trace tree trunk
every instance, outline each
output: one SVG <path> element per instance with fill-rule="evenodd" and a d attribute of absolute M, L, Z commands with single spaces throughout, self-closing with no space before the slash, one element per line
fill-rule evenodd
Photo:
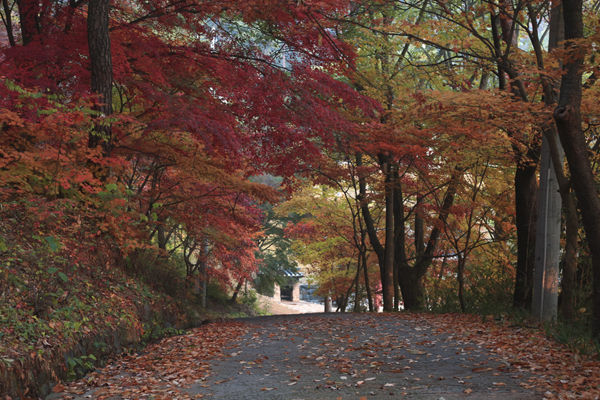
<path fill-rule="evenodd" d="M 400 299 L 399 275 L 398 267 L 397 269 L 396 267 L 397 263 L 393 263 L 395 264 L 392 266 L 393 276 L 393 294 L 394 298 L 393 305 L 393 310 L 395 311 L 399 311 Z"/>
<path fill-rule="evenodd" d="M 370 243 L 377 256 L 381 276 L 384 274 L 385 254 L 385 250 L 380 241 L 377 235 L 377 231 L 369 207 L 368 203 L 366 200 L 366 182 L 365 177 L 359 174 L 358 178 L 359 184 L 359 190 L 358 199 L 360 203 L 360 207 L 366 227 Z M 362 165 L 362 155 L 358 152 L 356 155 L 356 164 L 359 169 Z"/>
<path fill-rule="evenodd" d="M 332 312 L 332 305 L 331 296 L 327 295 L 329 296 L 326 296 L 324 304 L 324 312 L 327 313 Z"/>
<path fill-rule="evenodd" d="M 101 144 L 106 155 L 110 152 L 111 144 L 111 133 L 110 124 L 102 119 L 112 114 L 112 67 L 111 48 L 109 30 L 109 20 L 110 0 L 90 0 L 88 5 L 87 28 L 91 75 L 91 88 L 92 92 L 98 95 L 98 104 L 95 108 L 103 115 L 95 120 L 97 125 L 90 135 L 88 142 L 89 147 L 93 148 Z"/>
<path fill-rule="evenodd" d="M 398 271 L 399 269 L 399 281 L 405 310 L 417 311 L 423 309 L 425 305 L 423 279 L 432 263 L 437 247 L 441 232 L 441 229 L 445 224 L 454 200 L 458 186 L 463 174 L 463 169 L 459 167 L 455 167 L 449 182 L 436 223 L 434 223 L 432 228 L 426 245 L 412 266 L 408 264 L 406 256 L 396 260 Z M 395 237 L 404 239 L 404 227 L 402 227 L 402 232 Z M 397 207 L 395 212 L 403 214 L 403 208 Z"/>
<path fill-rule="evenodd" d="M 3 10 L 4 10 L 5 18 L 4 22 L 10 46 L 15 48 L 16 42 L 14 36 L 12 21 L 12 11 L 10 6 L 9 8 L 8 0 L 2 0 Z"/>
<path fill-rule="evenodd" d="M 40 9 L 38 0 L 17 0 L 17 3 L 19 14 L 22 42 L 24 46 L 28 45 L 33 40 L 35 36 L 39 34 L 38 27 L 38 16 Z"/>
<path fill-rule="evenodd" d="M 383 294 L 383 310 L 388 312 L 394 310 L 394 216 L 394 189 L 393 168 L 390 162 L 386 161 L 382 166 L 386 177 L 385 188 L 385 200 L 386 204 L 385 219 L 385 252 L 383 273 L 381 277 Z"/>
<path fill-rule="evenodd" d="M 360 280 L 361 264 L 360 259 L 360 255 L 358 256 L 357 265 L 357 269 L 354 282 L 355 294 L 353 312 L 359 312 L 360 310 L 360 286 L 359 282 Z"/>
<path fill-rule="evenodd" d="M 202 267 L 202 272 L 203 276 L 202 283 L 202 297 L 201 304 L 204 309 L 206 308 L 207 304 L 207 293 L 208 273 L 208 268 L 205 262 Z"/>
<path fill-rule="evenodd" d="M 198 268 L 194 277 L 194 293 L 196 296 L 200 296 L 201 294 L 201 281 L 200 272 L 202 272 Z"/>
<path fill-rule="evenodd" d="M 530 309 L 532 294 L 533 275 L 535 255 L 535 227 L 537 183 L 536 176 L 536 163 L 532 162 L 518 165 L 515 175 L 515 197 L 517 240 L 517 245 L 518 249 L 515 288 L 514 292 L 513 305 L 515 308 Z"/>
<path fill-rule="evenodd" d="M 403 291 L 401 288 L 401 283 L 403 271 L 402 267 L 406 262 L 406 240 L 405 229 L 404 200 L 402 188 L 398 175 L 398 171 L 396 169 L 394 177 L 395 182 L 394 191 L 394 238 L 395 244 L 394 248 L 395 252 L 394 259 L 394 294 L 395 298 L 394 305 L 394 309 L 398 311 L 400 304 L 400 297 L 404 298 Z M 403 308 L 406 308 L 405 303 Z"/>
<path fill-rule="evenodd" d="M 557 176 L 551 161 L 550 146 L 547 138 L 543 138 L 542 153 L 540 167 L 540 183 L 538 195 L 538 213 L 536 225 L 535 258 L 532 304 L 532 316 L 541 321 L 551 321 L 556 319 L 558 302 L 560 248 L 561 226 L 561 215 L 562 207 Z M 554 129 L 549 129 L 544 136 L 555 134 Z"/>
<path fill-rule="evenodd" d="M 404 268 L 401 268 L 401 273 L 400 286 L 402 294 L 403 305 L 405 310 L 414 311 L 421 311 L 424 307 L 424 288 L 422 278 L 417 272 L 414 267 L 405 266 Z"/>
<path fill-rule="evenodd" d="M 158 247 L 161 249 L 165 250 L 168 240 L 167 236 L 165 232 L 164 226 L 162 224 L 157 227 L 157 237 Z"/>
<path fill-rule="evenodd" d="M 230 300 L 230 303 L 235 303 L 239 294 L 239 292 L 242 287 L 245 280 L 243 279 L 241 279 L 237 284 L 232 296 Z"/>
<path fill-rule="evenodd" d="M 373 312 L 375 311 L 372 293 L 370 286 L 370 283 L 368 273 L 368 267 L 366 253 L 366 248 L 363 249 L 365 250 L 361 252 L 361 262 L 363 266 L 364 279 L 368 302 L 369 312 Z M 364 245 L 364 231 L 361 234 L 361 240 Z"/>
<path fill-rule="evenodd" d="M 537 150 L 529 146 L 527 155 L 523 155 L 519 149 L 515 147 L 514 153 L 518 159 L 514 178 L 515 188 L 515 202 L 517 238 L 517 260 L 515 284 L 513 299 L 514 308 L 530 309 L 532 294 L 532 282 L 535 256 L 534 252 L 536 203 L 537 181 L 536 183 Z M 518 76 L 515 71 L 511 71 L 511 66 L 507 54 L 502 48 L 501 41 L 512 44 L 517 39 L 502 15 L 491 12 L 491 28 L 499 80 L 499 90 L 507 89 L 506 75 L 514 77 L 510 85 L 512 93 L 523 101 L 527 101 L 527 95 L 522 84 L 518 84 Z"/>
<path fill-rule="evenodd" d="M 545 121 L 540 129 L 543 130 L 540 169 L 540 182 L 538 196 L 538 216 L 536 224 L 535 268 L 534 275 L 532 310 L 533 316 L 542 321 L 550 321 L 556 318 L 558 303 L 558 292 L 560 253 L 561 221 L 561 201 L 565 194 L 560 188 L 564 156 L 563 151 L 558 143 L 556 129 Z M 548 51 L 552 51 L 558 47 L 558 43 L 564 40 L 564 31 L 562 21 L 562 5 L 551 6 L 550 15 L 550 27 Z M 537 15 L 529 4 L 527 7 L 532 25 L 532 41 L 539 70 L 544 70 L 544 63 L 542 46 L 538 37 Z M 548 107 L 556 104 L 556 88 L 545 76 L 541 76 L 544 96 L 544 102 Z"/>
<path fill-rule="evenodd" d="M 563 257 L 563 266 L 561 286 L 561 295 L 559 305 L 559 311 L 562 318 L 566 320 L 572 320 L 576 314 L 576 286 L 577 264 L 578 233 L 579 227 L 579 220 L 576 208 L 574 193 L 568 192 L 566 202 L 563 200 L 565 212 L 566 228 L 565 239 L 566 239 L 564 256 Z"/>
<path fill-rule="evenodd" d="M 583 223 L 589 248 L 592 256 L 593 276 L 593 313 L 592 328 L 594 336 L 600 340 L 600 199 L 597 192 L 595 178 L 588 154 L 588 149 L 581 125 L 582 70 L 585 53 L 583 48 L 577 46 L 568 40 L 583 38 L 582 0 L 563 0 L 563 10 L 567 53 L 564 60 L 564 69 L 561 81 L 559 104 L 553 113 L 558 129 L 560 139 L 564 149 L 571 173 L 571 179 L 582 215 Z"/>
<path fill-rule="evenodd" d="M 466 258 L 459 254 L 457 262 L 457 270 L 458 292 L 458 296 L 461 312 L 466 312 L 466 305 L 464 297 L 464 273 Z"/>

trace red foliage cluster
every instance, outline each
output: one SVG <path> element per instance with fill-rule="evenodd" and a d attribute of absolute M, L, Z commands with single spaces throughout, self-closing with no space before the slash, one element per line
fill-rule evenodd
<path fill-rule="evenodd" d="M 98 99 L 90 90 L 90 59 L 88 55 L 87 6 L 84 2 L 23 1 L 20 7 L 22 44 L 0 48 L 3 81 L 0 87 L 0 164 L 1 200 L 35 212 L 41 224 L 51 213 L 61 241 L 74 240 L 89 246 L 102 238 L 114 240 L 124 253 L 145 246 L 163 233 L 170 239 L 181 229 L 195 241 L 210 241 L 224 281 L 232 270 L 237 277 L 248 276 L 254 268 L 254 237 L 259 229 L 259 212 L 255 205 L 278 195 L 266 186 L 250 182 L 249 176 L 270 173 L 290 176 L 300 167 L 316 159 L 322 146 L 332 142 L 335 131 L 354 129 L 352 124 L 341 116 L 340 107 L 367 110 L 373 106 L 355 93 L 350 87 L 333 79 L 327 72 L 345 72 L 339 60 L 352 61 L 349 49 L 331 33 L 331 22 L 323 15 L 346 9 L 346 1 L 292 2 L 278 0 L 241 2 L 224 0 L 213 2 L 163 0 L 150 2 L 136 1 L 112 3 L 110 19 L 114 115 L 100 116 L 93 108 Z M 110 152 L 88 147 L 88 137 L 99 123 L 110 124 Z M 77 225 L 61 215 L 63 207 L 72 207 L 78 219 Z M 29 202 L 36 197 L 51 211 L 44 213 Z M 72 232 L 83 225 L 88 233 L 84 239 Z"/>

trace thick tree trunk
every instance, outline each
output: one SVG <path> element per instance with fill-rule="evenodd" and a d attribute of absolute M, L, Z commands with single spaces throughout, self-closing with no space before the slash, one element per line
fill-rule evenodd
<path fill-rule="evenodd" d="M 381 277 L 383 294 L 383 311 L 394 311 L 394 220 L 394 190 L 393 167 L 389 161 L 382 165 L 386 177 L 385 188 L 385 200 L 386 204 L 385 219 L 385 252 L 383 273 Z"/>
<path fill-rule="evenodd" d="M 556 319 L 558 306 L 559 272 L 562 205 L 557 175 L 552 164 L 549 140 L 544 137 L 540 167 L 540 182 L 538 194 L 536 232 L 535 259 L 532 302 L 532 316 L 540 321 L 551 321 Z M 548 130 L 544 136 L 555 134 L 555 130 Z"/>
<path fill-rule="evenodd" d="M 600 198 L 597 193 L 595 178 L 588 155 L 588 149 L 581 125 L 582 70 L 584 58 L 583 48 L 577 48 L 575 44 L 567 41 L 583 38 L 582 0 L 563 0 L 563 8 L 567 54 L 564 61 L 564 71 L 561 82 L 559 104 L 554 113 L 554 117 L 557 125 L 560 139 L 564 149 L 571 173 L 571 179 L 582 215 L 583 223 L 589 248 L 592 256 L 593 276 L 593 315 L 592 328 L 595 337 L 600 339 Z"/>
<path fill-rule="evenodd" d="M 514 179 L 515 185 L 515 200 L 517 239 L 517 260 L 515 286 L 513 300 L 513 306 L 517 308 L 530 309 L 532 294 L 532 284 L 535 255 L 535 225 L 537 184 L 536 179 L 536 168 L 538 160 L 537 150 L 530 145 L 526 156 L 519 149 L 515 147 L 515 154 L 517 158 L 517 166 Z M 524 87 L 518 78 L 518 74 L 512 68 L 508 55 L 502 48 L 502 41 L 508 44 L 514 45 L 517 38 L 499 14 L 491 12 L 492 35 L 499 80 L 499 89 L 503 90 L 507 89 L 506 75 L 511 76 L 510 88 L 515 97 L 524 101 L 528 101 Z M 524 161 L 525 157 L 530 159 Z"/>
<path fill-rule="evenodd" d="M 38 21 L 40 9 L 39 2 L 36 0 L 17 0 L 19 15 L 22 42 L 24 46 L 28 45 L 39 33 L 38 28 Z"/>
<path fill-rule="evenodd" d="M 566 228 L 565 239 L 566 239 L 564 256 L 563 257 L 563 266 L 561 286 L 561 293 L 559 305 L 559 312 L 562 318 L 566 320 L 572 320 L 576 314 L 576 288 L 578 235 L 579 225 L 579 221 L 574 194 L 569 192 L 563 199 L 565 212 Z"/>
<path fill-rule="evenodd" d="M 540 173 L 540 182 L 538 196 L 538 216 L 536 224 L 535 270 L 534 277 L 532 307 L 532 315 L 536 318 L 543 321 L 551 321 L 557 317 L 560 253 L 561 221 L 561 203 L 564 196 L 560 189 L 563 164 L 563 151 L 558 143 L 557 134 L 553 124 L 544 121 L 540 127 L 543 132 L 541 152 Z M 548 52 L 554 50 L 564 38 L 561 4 L 551 6 L 550 15 L 550 26 Z M 532 43 L 536 57 L 538 69 L 544 70 L 544 54 L 538 35 L 537 14 L 532 6 L 528 4 L 527 9 L 532 28 Z M 546 76 L 540 75 L 544 94 L 543 101 L 548 106 L 554 106 L 557 100 L 556 89 Z"/>
<path fill-rule="evenodd" d="M 324 312 L 327 313 L 332 312 L 332 305 L 331 296 L 328 295 L 325 299 L 324 304 Z"/>
<path fill-rule="evenodd" d="M 395 175 L 394 178 L 396 182 L 394 189 L 394 239 L 395 243 L 394 268 L 394 275 L 395 283 L 394 291 L 395 299 L 394 304 L 395 310 L 399 309 L 400 297 L 403 297 L 404 307 L 406 309 L 406 302 L 404 299 L 404 291 L 401 287 L 401 281 L 405 278 L 401 275 L 405 274 L 402 266 L 406 264 L 406 243 L 405 225 L 404 202 L 402 187 L 398 177 L 398 171 L 395 171 Z"/>
<path fill-rule="evenodd" d="M 111 133 L 110 124 L 102 119 L 112 114 L 112 68 L 111 47 L 109 31 L 109 20 L 110 0 L 90 0 L 88 7 L 87 28 L 91 75 L 91 88 L 92 92 L 98 95 L 98 104 L 95 108 L 103 115 L 96 120 L 97 127 L 90 133 L 88 143 L 89 147 L 93 148 L 101 144 L 106 154 L 110 152 L 111 144 Z"/>
<path fill-rule="evenodd" d="M 515 173 L 515 199 L 516 213 L 517 245 L 518 249 L 515 288 L 514 293 L 513 304 L 514 308 L 529 309 L 531 304 L 532 294 L 533 275 L 535 255 L 535 228 L 537 184 L 536 175 L 536 163 L 532 162 L 523 165 L 519 165 Z"/>
<path fill-rule="evenodd" d="M 400 287 L 401 289 L 404 309 L 410 311 L 421 311 L 424 307 L 424 289 L 422 277 L 417 273 L 417 269 L 407 265 L 401 268 L 401 272 Z"/>

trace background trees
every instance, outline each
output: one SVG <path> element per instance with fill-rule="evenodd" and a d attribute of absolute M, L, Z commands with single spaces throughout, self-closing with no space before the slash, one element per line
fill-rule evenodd
<path fill-rule="evenodd" d="M 543 136 L 547 142 L 569 223 L 561 271 L 561 309 L 591 317 L 598 333 L 600 285 L 594 242 L 597 114 L 597 14 L 592 3 L 563 3 L 566 42 L 561 41 L 558 9 L 551 2 L 379 1 L 205 1 L 112 2 L 105 0 L 46 2 L 5 0 L 1 11 L 6 39 L 2 49 L 0 198 L 5 211 L 34 215 L 33 227 L 64 245 L 74 261 L 109 254 L 114 265 L 127 257 L 152 253 L 155 260 L 182 257 L 189 280 L 200 283 L 200 273 L 234 287 L 254 278 L 262 261 L 262 279 L 283 265 L 294 266 L 287 256 L 289 246 L 314 266 L 323 291 L 359 309 L 362 301 L 372 310 L 380 293 L 385 310 L 447 309 L 480 310 L 490 306 L 481 289 L 497 279 L 504 291 L 489 297 L 506 299 L 506 282 L 514 283 L 512 306 L 527 309 L 531 306 L 540 149 Z M 577 251 L 576 212 L 571 190 L 576 193 L 590 250 Z M 282 178 L 280 189 L 252 178 L 269 174 Z M 295 214 L 310 217 L 297 225 L 282 229 L 287 217 Z M 259 256 L 274 234 L 278 237 L 277 252 Z M 592 270 L 595 281 L 590 298 L 582 283 Z M 561 161 L 555 132 L 565 147 L 569 169 Z M 275 216 L 270 208 L 298 190 Z M 585 267 L 590 254 L 593 267 Z"/>

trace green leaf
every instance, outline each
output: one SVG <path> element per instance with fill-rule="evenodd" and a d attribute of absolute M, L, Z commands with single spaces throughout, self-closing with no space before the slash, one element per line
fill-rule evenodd
<path fill-rule="evenodd" d="M 68 280 L 68 279 L 67 275 L 62 272 L 58 272 L 58 276 L 63 282 L 67 282 Z"/>
<path fill-rule="evenodd" d="M 47 269 L 48 273 L 53 274 L 57 272 L 59 270 L 55 267 L 51 267 Z"/>
<path fill-rule="evenodd" d="M 52 252 L 55 252 L 59 250 L 61 245 L 60 243 L 55 237 L 51 236 L 47 236 L 43 238 L 46 241 Z"/>
<path fill-rule="evenodd" d="M 114 183 L 109 183 L 108 185 L 107 183 L 105 187 L 107 191 L 112 192 L 113 192 L 118 190 L 118 186 Z"/>
<path fill-rule="evenodd" d="M 59 111 L 56 109 L 50 108 L 52 109 L 38 110 L 38 115 L 51 115 Z"/>

